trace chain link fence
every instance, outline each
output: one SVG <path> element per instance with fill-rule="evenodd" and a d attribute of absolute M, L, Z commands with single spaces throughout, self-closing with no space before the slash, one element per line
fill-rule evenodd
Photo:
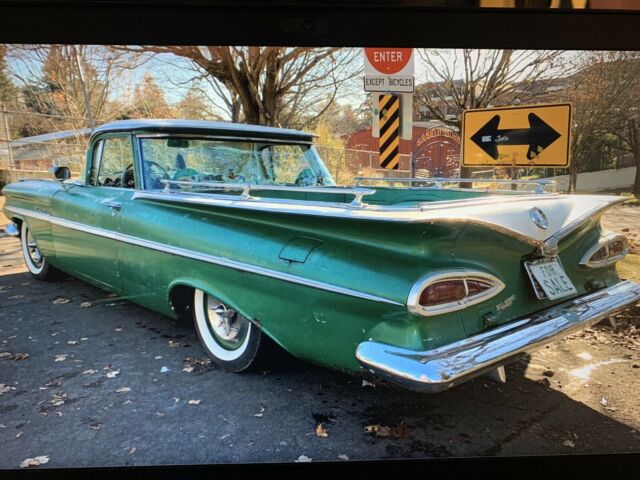
<path fill-rule="evenodd" d="M 79 172 L 83 167 L 87 143 L 91 130 L 86 127 L 86 120 L 77 118 L 26 112 L 12 111 L 0 106 L 0 170 L 46 172 L 50 167 L 59 165 L 69 167 L 72 172 Z"/>

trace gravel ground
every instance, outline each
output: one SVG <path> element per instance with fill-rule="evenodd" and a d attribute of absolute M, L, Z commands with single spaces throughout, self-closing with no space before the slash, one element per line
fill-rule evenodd
<path fill-rule="evenodd" d="M 74 279 L 53 283 L 35 281 L 25 269 L 16 239 L 0 237 L 0 468 L 17 468 L 25 458 L 48 457 L 47 467 L 185 464 L 314 460 L 413 458 L 464 456 L 640 452 L 640 406 L 637 400 L 640 389 L 640 309 L 631 309 L 615 321 L 615 327 L 606 323 L 557 342 L 534 354 L 529 361 L 507 366 L 508 382 L 501 386 L 482 377 L 442 394 L 427 396 L 382 386 L 363 386 L 362 380 L 291 359 L 272 371 L 238 375 L 224 372 L 209 364 L 191 326 L 176 322 L 129 303 L 115 301 L 103 292 Z M 640 208 L 620 206 L 606 216 L 610 228 L 640 236 Z M 620 268 L 623 277 L 640 279 L 640 255 L 632 253 Z"/>

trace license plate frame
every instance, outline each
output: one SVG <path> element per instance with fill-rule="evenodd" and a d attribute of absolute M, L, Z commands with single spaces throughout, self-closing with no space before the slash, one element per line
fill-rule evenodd
<path fill-rule="evenodd" d="M 529 277 L 531 284 L 538 299 L 549 299 L 554 300 L 571 296 L 577 294 L 577 290 L 569 278 L 559 258 L 557 257 L 550 257 L 552 258 L 547 258 L 524 262 L 525 269 Z M 564 276 L 564 283 L 568 283 L 572 287 L 558 295 L 549 295 L 539 280 L 536 276 L 536 272 L 540 276 L 541 271 L 536 268 L 546 264 L 555 264 L 560 269 L 560 273 Z"/>

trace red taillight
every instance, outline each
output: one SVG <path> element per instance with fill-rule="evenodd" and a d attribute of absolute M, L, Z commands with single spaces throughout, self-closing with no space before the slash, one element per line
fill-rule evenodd
<path fill-rule="evenodd" d="M 433 306 L 462 300 L 466 295 L 464 280 L 448 280 L 439 282 L 433 284 L 424 289 L 420 296 L 419 303 L 424 306 Z"/>
<path fill-rule="evenodd" d="M 605 260 L 608 256 L 607 249 L 606 245 L 598 250 L 591 256 L 590 261 L 596 262 Z"/>
<path fill-rule="evenodd" d="M 624 241 L 620 240 L 616 240 L 609 243 L 609 257 L 612 257 L 624 254 L 626 249 L 626 247 Z"/>
<path fill-rule="evenodd" d="M 600 240 L 597 244 L 587 251 L 579 263 L 590 268 L 597 268 L 613 264 L 622 259 L 628 252 L 628 240 L 623 235 L 617 234 L 609 234 Z"/>

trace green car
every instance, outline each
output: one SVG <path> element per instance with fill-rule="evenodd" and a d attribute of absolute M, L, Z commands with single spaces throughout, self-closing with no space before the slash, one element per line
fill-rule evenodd
<path fill-rule="evenodd" d="M 628 253 L 626 237 L 603 230 L 599 220 L 605 210 L 623 200 L 619 197 L 567 195 L 539 192 L 453 187 L 460 179 L 400 179 L 406 186 L 363 186 L 368 178 L 349 188 L 336 186 L 314 147 L 312 134 L 300 131 L 225 123 L 170 120 L 134 120 L 108 123 L 95 130 L 89 142 L 85 171 L 79 180 L 70 180 L 67 167 L 53 167 L 56 179 L 23 181 L 5 186 L 5 213 L 12 221 L 7 231 L 20 237 L 26 265 L 35 278 L 45 280 L 62 271 L 153 310 L 174 317 L 192 316 L 203 347 L 217 364 L 236 373 L 263 361 L 265 348 L 272 341 L 299 358 L 344 371 L 367 373 L 417 391 L 438 392 L 484 373 L 504 374 L 503 364 L 575 330 L 583 328 L 640 300 L 640 285 L 618 278 L 614 264 Z"/>

